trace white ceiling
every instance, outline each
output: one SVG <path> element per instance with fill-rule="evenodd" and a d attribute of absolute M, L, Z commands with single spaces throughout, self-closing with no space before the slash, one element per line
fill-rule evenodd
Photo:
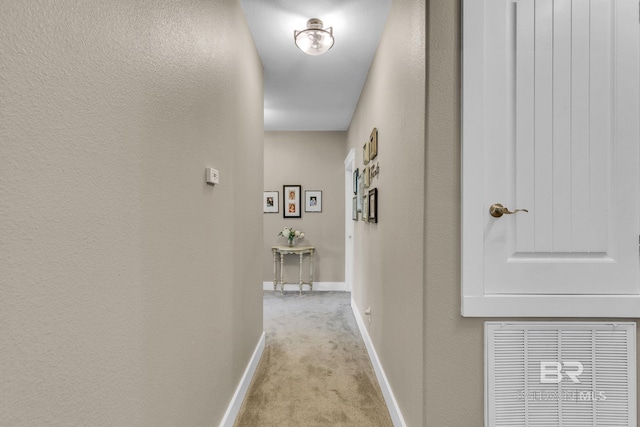
<path fill-rule="evenodd" d="M 265 130 L 346 130 L 349 125 L 383 29 L 392 0 L 240 0 L 264 67 L 264 106 Z M 332 49 L 320 56 L 309 56 L 300 51 L 294 44 L 293 31 L 306 29 L 306 21 L 311 18 L 321 19 L 325 27 L 333 27 L 335 43 Z"/>

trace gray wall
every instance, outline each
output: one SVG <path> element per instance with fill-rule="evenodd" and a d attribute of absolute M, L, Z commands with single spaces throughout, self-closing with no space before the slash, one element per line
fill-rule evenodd
<path fill-rule="evenodd" d="M 378 225 L 358 221 L 355 225 L 355 254 L 353 297 L 360 313 L 371 307 L 370 321 L 364 321 L 406 421 L 411 426 L 420 426 L 423 420 L 423 318 L 424 252 L 425 100 L 425 2 L 421 0 L 393 1 L 383 34 L 348 133 L 348 144 L 356 153 L 356 166 L 363 170 L 362 145 L 368 139 L 373 127 L 378 127 L 378 156 L 375 160 L 380 166 L 380 175 L 371 182 L 379 191 Z"/>
<path fill-rule="evenodd" d="M 484 425 L 484 382 L 483 323 L 485 319 L 461 318 L 460 313 L 461 296 L 460 255 L 460 212 L 461 206 L 460 171 L 460 14 L 461 8 L 458 1 L 430 0 L 427 17 L 427 55 L 428 59 L 426 168 L 425 187 L 427 203 L 425 210 L 426 248 L 425 283 L 425 402 L 425 426 L 454 425 L 480 427 Z"/>
<path fill-rule="evenodd" d="M 35 1 L 7 0 L 0 2 L 0 232 L 0 358 L 2 362 L 0 388 L 0 424 L 20 426 L 54 425 L 169 426 L 218 425 L 262 332 L 262 303 L 259 272 L 246 267 L 263 259 L 255 236 L 263 236 L 261 214 L 263 114 L 261 65 L 237 0 L 134 1 Z M 219 168 L 222 183 L 212 188 L 203 182 L 206 165 Z"/>
<path fill-rule="evenodd" d="M 286 240 L 278 236 L 278 232 L 287 225 L 305 232 L 305 239 L 296 241 L 296 245 L 311 245 L 316 247 L 316 253 L 314 257 L 314 282 L 344 282 L 345 237 L 344 232 L 344 165 L 346 141 L 346 132 L 281 132 L 271 131 L 264 134 L 264 191 L 279 191 L 279 213 L 264 213 L 264 240 L 262 273 L 263 281 L 273 281 L 273 262 L 271 246 L 286 244 Z M 302 207 L 302 218 L 284 218 L 282 209 L 283 185 L 302 185 L 302 204 L 306 190 L 322 190 L 322 213 L 306 213 Z M 291 257 L 287 257 L 285 268 L 286 277 L 298 279 L 298 262 Z M 305 257 L 305 272 L 307 272 L 307 258 Z"/>

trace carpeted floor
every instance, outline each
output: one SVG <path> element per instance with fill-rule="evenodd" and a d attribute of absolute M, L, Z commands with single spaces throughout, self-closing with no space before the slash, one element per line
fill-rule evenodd
<path fill-rule="evenodd" d="M 272 426 L 284 427 L 289 426 L 357 426 L 380 427 L 393 426 L 350 306 L 350 294 L 342 292 L 307 292 L 300 296 L 296 290 L 283 294 L 264 291 L 264 328 L 266 332 L 266 344 L 264 352 L 236 422 L 235 427 Z"/>

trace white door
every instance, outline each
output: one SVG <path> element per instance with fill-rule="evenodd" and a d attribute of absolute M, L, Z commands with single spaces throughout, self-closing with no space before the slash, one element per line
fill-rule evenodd
<path fill-rule="evenodd" d="M 638 0 L 464 0 L 463 93 L 463 314 L 474 316 L 640 316 L 640 258 L 638 249 L 640 234 L 640 66 L 640 29 Z M 490 206 L 498 203 L 511 210 L 529 210 L 495 217 L 490 214 Z"/>

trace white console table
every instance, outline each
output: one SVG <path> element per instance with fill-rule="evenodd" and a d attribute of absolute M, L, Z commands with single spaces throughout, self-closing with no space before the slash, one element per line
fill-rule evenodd
<path fill-rule="evenodd" d="M 313 259 L 315 247 L 311 246 L 292 246 L 272 246 L 273 258 L 273 275 L 274 291 L 278 290 L 276 285 L 280 284 L 281 294 L 283 294 L 285 285 L 299 285 L 300 294 L 302 294 L 303 285 L 309 285 L 311 291 L 313 288 Z M 284 278 L 284 259 L 285 255 L 299 255 L 299 281 L 287 283 Z M 310 260 L 309 282 L 303 282 L 303 259 L 304 255 L 309 255 Z M 278 255 L 280 259 L 280 276 L 277 275 L 277 265 Z"/>

